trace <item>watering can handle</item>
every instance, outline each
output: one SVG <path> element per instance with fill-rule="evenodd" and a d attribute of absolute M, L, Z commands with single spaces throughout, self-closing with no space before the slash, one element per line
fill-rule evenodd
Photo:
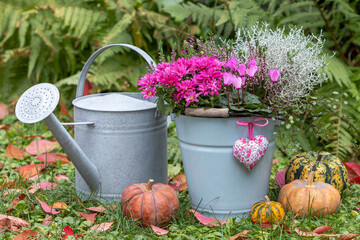
<path fill-rule="evenodd" d="M 99 55 L 104 51 L 111 47 L 120 46 L 129 48 L 135 51 L 143 57 L 151 68 L 155 68 L 156 65 L 154 61 L 146 52 L 139 48 L 132 45 L 126 44 L 112 44 L 106 46 L 99 49 L 94 53 L 91 56 L 87 61 L 84 66 L 80 74 L 79 81 L 77 87 L 76 94 L 76 98 L 83 96 L 84 87 L 87 74 L 92 64 L 98 55 Z"/>

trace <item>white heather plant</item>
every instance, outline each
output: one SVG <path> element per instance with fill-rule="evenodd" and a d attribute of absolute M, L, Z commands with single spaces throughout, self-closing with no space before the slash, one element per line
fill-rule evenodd
<path fill-rule="evenodd" d="M 321 33 L 319 37 L 316 37 L 312 34 L 306 36 L 302 28 L 290 28 L 289 33 L 285 34 L 285 28 L 270 29 L 267 23 L 262 24 L 256 23 L 252 28 L 239 30 L 233 42 L 227 42 L 227 47 L 232 49 L 231 56 L 238 58 L 242 61 L 247 59 L 251 59 L 255 56 L 262 60 L 267 69 L 278 69 L 280 73 L 277 84 L 271 84 L 272 93 L 268 97 L 270 102 L 274 100 L 271 95 L 278 96 L 280 101 L 285 105 L 292 103 L 296 103 L 302 98 L 308 96 L 315 86 L 320 84 L 328 78 L 322 68 L 326 66 L 326 56 L 322 51 L 324 43 Z"/>

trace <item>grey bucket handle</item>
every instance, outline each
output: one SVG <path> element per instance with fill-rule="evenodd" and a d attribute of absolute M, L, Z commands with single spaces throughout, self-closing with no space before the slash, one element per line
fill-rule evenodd
<path fill-rule="evenodd" d="M 146 52 L 139 48 L 132 45 L 126 44 L 112 44 L 101 48 L 96 51 L 96 52 L 92 54 L 85 64 L 80 74 L 79 81 L 77 87 L 76 94 L 76 98 L 83 96 L 84 87 L 87 74 L 92 64 L 98 55 L 99 55 L 104 51 L 109 48 L 117 46 L 120 46 L 129 48 L 133 50 L 143 57 L 151 68 L 155 68 L 156 66 L 155 62 L 154 61 Z"/>

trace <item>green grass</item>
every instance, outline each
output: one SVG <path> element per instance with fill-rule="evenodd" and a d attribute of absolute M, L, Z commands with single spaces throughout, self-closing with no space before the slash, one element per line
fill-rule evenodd
<path fill-rule="evenodd" d="M 172 223 L 164 228 L 171 231 L 165 236 L 158 236 L 148 227 L 141 227 L 135 220 L 126 220 L 122 214 L 120 202 L 105 203 L 88 199 L 80 200 L 86 207 L 105 206 L 116 203 L 117 208 L 113 210 L 109 208 L 107 213 L 98 213 L 95 219 L 95 224 L 106 222 L 114 222 L 111 229 L 105 232 L 89 230 L 93 223 L 84 219 L 78 212 L 89 214 L 93 212 L 84 209 L 78 202 L 79 198 L 75 191 L 75 175 L 73 165 L 50 164 L 35 182 L 45 181 L 54 182 L 57 174 L 66 174 L 72 182 L 61 180 L 55 190 L 40 190 L 33 194 L 28 193 L 28 187 L 34 183 L 24 181 L 14 169 L 20 166 L 41 162 L 31 155 L 20 160 L 5 157 L 5 150 L 9 140 L 18 147 L 25 147 L 33 140 L 25 137 L 32 135 L 41 135 L 50 139 L 52 135 L 44 124 L 40 123 L 31 125 L 19 123 L 13 115 L 8 115 L 0 124 L 12 124 L 8 131 L 0 130 L 0 161 L 3 165 L 1 172 L 2 176 L 0 186 L 13 179 L 21 184 L 15 188 L 21 188 L 26 195 L 25 199 L 20 201 L 12 212 L 5 213 L 11 202 L 15 198 L 20 194 L 10 194 L 2 198 L 0 202 L 0 213 L 22 218 L 30 223 L 31 229 L 40 233 L 39 239 L 62 239 L 65 226 L 70 226 L 75 234 L 82 233 L 81 239 L 212 239 L 226 239 L 244 230 L 252 230 L 246 235 L 251 239 L 308 239 L 297 234 L 294 229 L 294 223 L 301 230 L 311 231 L 320 226 L 331 226 L 337 234 L 360 233 L 360 213 L 353 210 L 359 200 L 360 190 L 360 185 L 352 185 L 342 199 L 341 207 L 335 214 L 322 218 L 302 217 L 295 220 L 293 215 L 289 213 L 285 216 L 284 224 L 290 227 L 291 233 L 284 233 L 281 227 L 271 231 L 267 230 L 256 224 L 251 223 L 250 219 L 229 219 L 226 224 L 218 227 L 210 227 L 200 224 L 195 217 L 187 212 L 190 207 L 189 195 L 187 191 L 179 193 L 180 206 L 178 215 L 173 219 Z M 66 202 L 69 207 L 57 215 L 53 215 L 53 222 L 48 227 L 41 224 L 46 215 L 35 198 L 35 196 L 51 206 L 56 202 Z M 286 164 L 286 159 L 281 159 L 272 171 L 269 195 L 272 200 L 276 200 L 280 188 L 274 182 L 275 168 L 282 169 Z M 0 239 L 11 239 L 19 233 L 11 231 L 0 231 Z M 4 188 L 0 190 L 1 195 L 8 188 Z M 53 151 L 62 152 L 60 148 Z M 320 239 L 319 236 L 313 239 Z"/>

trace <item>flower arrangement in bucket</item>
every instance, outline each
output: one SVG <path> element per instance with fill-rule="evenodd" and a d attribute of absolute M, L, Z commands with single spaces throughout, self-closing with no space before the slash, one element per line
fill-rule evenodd
<path fill-rule="evenodd" d="M 306 36 L 301 28 L 290 28 L 289 32 L 285 34 L 285 28 L 271 30 L 267 24 L 256 23 L 251 29 L 242 29 L 237 32 L 235 39 L 223 41 L 221 45 L 216 45 L 213 39 L 203 40 L 195 40 L 191 36 L 185 43 L 183 49 L 179 53 L 173 52 L 170 61 L 165 61 L 163 54 L 160 58 L 160 62 L 154 70 L 148 73 L 137 82 L 145 99 L 151 97 L 158 96 L 157 104 L 160 111 L 166 114 L 173 113 L 193 113 L 187 109 L 215 108 L 224 110 L 217 111 L 222 117 L 241 113 L 250 114 L 259 114 L 264 116 L 282 114 L 286 111 L 292 109 L 302 103 L 302 99 L 308 96 L 315 86 L 327 79 L 325 72 L 320 70 L 326 66 L 326 55 L 321 52 L 324 42 L 323 38 L 312 35 Z"/>
<path fill-rule="evenodd" d="M 273 117 L 290 113 L 300 106 L 315 86 L 319 84 L 327 78 L 322 69 L 326 64 L 326 56 L 322 54 L 323 40 L 312 35 L 306 36 L 302 29 L 292 28 L 286 34 L 284 28 L 272 30 L 268 25 L 257 23 L 250 29 L 240 29 L 234 39 L 224 40 L 218 45 L 213 39 L 199 40 L 190 37 L 179 52 L 174 51 L 166 62 L 164 55 L 160 53 L 160 63 L 137 82 L 145 99 L 157 96 L 157 104 L 159 111 L 165 114 L 177 113 L 175 120 L 192 207 L 201 209 L 205 215 L 225 219 L 231 210 L 231 216 L 243 216 L 251 210 L 251 206 L 262 199 L 267 194 L 275 145 L 274 136 L 275 123 Z"/>

